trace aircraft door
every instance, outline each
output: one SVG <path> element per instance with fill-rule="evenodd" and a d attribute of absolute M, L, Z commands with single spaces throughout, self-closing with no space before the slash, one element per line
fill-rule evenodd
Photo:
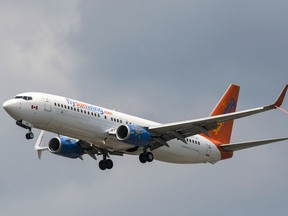
<path fill-rule="evenodd" d="M 44 100 L 44 111 L 49 112 L 53 111 L 52 110 L 52 106 L 50 100 L 50 98 L 49 97 L 45 97 Z"/>
<path fill-rule="evenodd" d="M 207 144 L 206 156 L 209 157 L 211 153 L 211 145 L 209 144 Z"/>

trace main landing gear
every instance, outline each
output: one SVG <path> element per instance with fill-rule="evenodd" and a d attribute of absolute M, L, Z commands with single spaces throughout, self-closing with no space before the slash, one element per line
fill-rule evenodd
<path fill-rule="evenodd" d="M 152 153 L 150 152 L 143 152 L 145 153 L 141 153 L 139 156 L 139 159 L 141 163 L 152 162 L 154 159 L 154 157 Z"/>
<path fill-rule="evenodd" d="M 113 161 L 111 159 L 107 159 L 108 156 L 109 158 L 109 155 L 104 153 L 103 156 L 103 161 L 102 159 L 99 163 L 99 168 L 102 170 L 110 169 L 109 170 L 113 168 Z"/>
<path fill-rule="evenodd" d="M 21 121 L 16 121 L 16 124 L 21 127 L 25 129 L 28 129 L 29 131 L 26 135 L 26 139 L 27 139 L 29 140 L 34 138 L 34 134 L 32 132 L 32 125 L 30 123 L 20 120 Z"/>
<path fill-rule="evenodd" d="M 99 168 L 102 170 L 110 169 L 109 170 L 113 168 L 113 161 L 110 159 L 108 159 L 104 160 L 104 159 L 99 162 Z"/>

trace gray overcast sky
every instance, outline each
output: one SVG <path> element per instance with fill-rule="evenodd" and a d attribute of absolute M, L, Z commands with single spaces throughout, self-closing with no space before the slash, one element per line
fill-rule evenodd
<path fill-rule="evenodd" d="M 271 1 L 250 0 L 236 1 L 214 0 L 206 1 L 178 0 L 116 1 L 68 0 L 46 1 L 37 0 L 21 1 L 1 0 L 0 5 L 0 97 L 2 102 L 21 92 L 38 91 L 66 96 L 164 123 L 207 116 L 214 107 L 230 83 L 238 83 L 241 87 L 238 110 L 255 107 L 272 103 L 288 81 L 288 2 L 279 0 Z M 112 171 L 100 172 L 97 162 L 87 156 L 84 161 L 67 159 L 46 153 L 39 162 L 33 149 L 35 140 L 29 142 L 24 138 L 26 131 L 16 126 L 14 121 L 0 108 L 1 129 L 0 162 L 0 215 L 10 216 L 19 215 L 111 215 L 234 215 L 287 215 L 288 189 L 287 185 L 288 143 L 284 142 L 235 153 L 232 159 L 215 164 L 177 165 L 159 162 L 143 165 L 138 162 L 138 158 L 130 156 L 113 157 L 115 165 Z M 232 138 L 236 141 L 288 136 L 288 116 L 278 110 L 236 121 Z M 283 107 L 288 109 L 287 98 Z"/>

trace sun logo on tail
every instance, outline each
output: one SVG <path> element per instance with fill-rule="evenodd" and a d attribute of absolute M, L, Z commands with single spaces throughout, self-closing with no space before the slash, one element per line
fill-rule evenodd
<path fill-rule="evenodd" d="M 226 114 L 228 113 L 235 112 L 236 108 L 236 104 L 237 106 L 235 99 L 234 100 L 233 96 L 228 104 L 227 103 L 225 100 L 222 105 L 223 109 L 223 110 L 222 114 Z M 212 132 L 216 135 L 220 132 L 221 132 L 225 124 L 225 122 L 220 122 L 216 124 L 218 125 L 216 129 L 212 130 Z"/>

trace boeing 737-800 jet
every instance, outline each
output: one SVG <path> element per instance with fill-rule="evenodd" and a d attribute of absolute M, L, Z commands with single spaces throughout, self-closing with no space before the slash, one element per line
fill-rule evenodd
<path fill-rule="evenodd" d="M 104 159 L 100 159 L 99 166 L 101 170 L 110 169 L 113 167 L 113 163 L 109 156 L 114 155 L 122 155 L 127 154 L 138 155 L 141 163 L 152 162 L 154 158 L 160 161 L 183 164 L 206 163 L 215 163 L 221 160 L 231 158 L 235 151 L 261 145 L 280 141 L 287 140 L 288 138 L 283 138 L 237 143 L 230 143 L 230 139 L 234 120 L 281 107 L 288 87 L 287 84 L 277 99 L 273 104 L 257 108 L 236 112 L 236 109 L 240 87 L 236 85 L 231 84 L 209 117 L 166 124 L 162 124 L 115 111 L 64 97 L 42 93 L 23 93 L 18 95 L 12 99 L 5 102 L 3 106 L 7 113 L 16 120 L 16 124 L 28 130 L 26 137 L 28 139 L 33 139 L 32 128 L 42 129 L 35 146 L 39 159 L 41 158 L 41 153 L 46 150 L 54 154 L 70 158 L 78 158 L 83 159 L 82 155 L 87 154 L 96 160 L 99 155 Z M 42 146 L 42 141 L 45 130 L 59 135 L 51 139 L 46 147 Z"/>

